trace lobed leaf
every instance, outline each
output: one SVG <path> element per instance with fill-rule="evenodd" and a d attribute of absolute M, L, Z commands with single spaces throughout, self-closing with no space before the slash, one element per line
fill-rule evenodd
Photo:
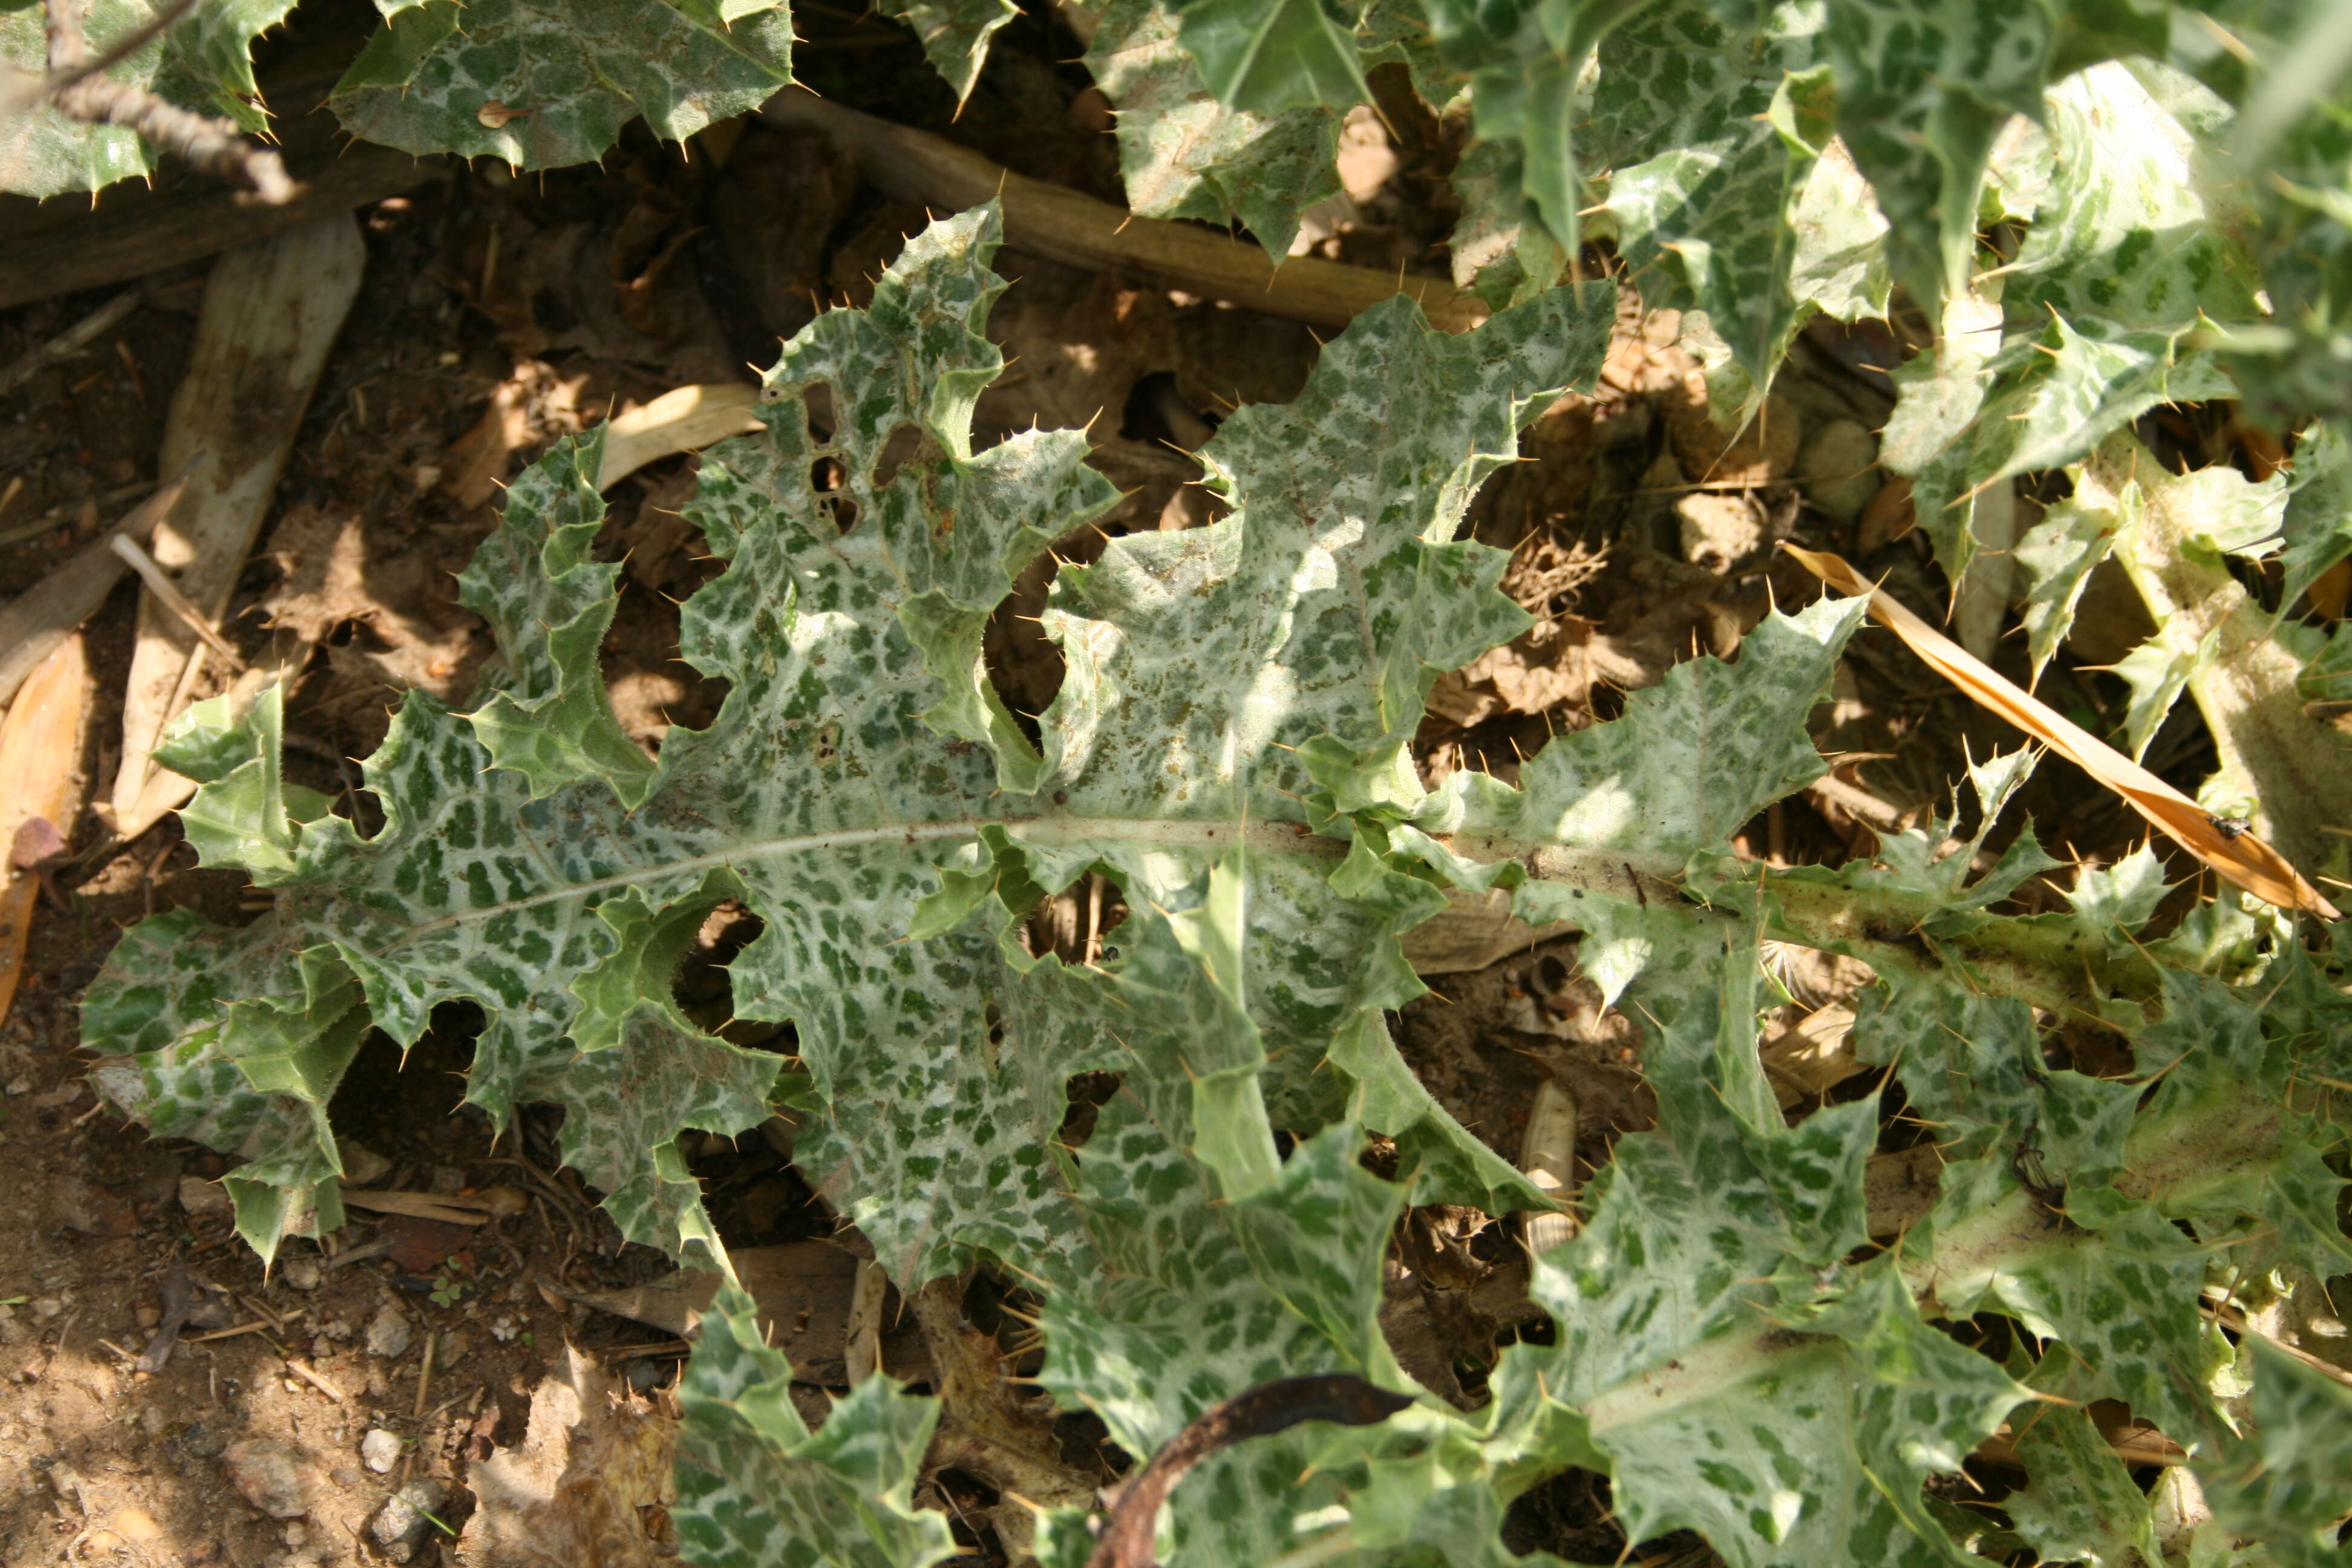
<path fill-rule="evenodd" d="M 1264 113 L 1227 105 L 1209 91 L 1178 38 L 1177 17 L 1164 0 L 1114 0 L 1102 13 L 1086 58 L 1096 82 L 1116 109 L 1122 178 L 1130 209 L 1149 216 L 1243 224 L 1277 262 L 1287 256 L 1302 210 L 1341 190 L 1335 165 L 1339 119 L 1319 102 Z"/>
<path fill-rule="evenodd" d="M 550 168 L 594 160 L 617 142 L 623 125 L 641 116 L 661 139 L 676 141 L 757 105 L 791 80 L 793 32 L 785 0 L 457 0 L 378 1 L 385 21 L 337 85 L 329 102 L 351 133 L 413 153 L 496 157 L 519 169 Z"/>
<path fill-rule="evenodd" d="M 249 132 L 265 130 L 268 120 L 257 101 L 249 53 L 254 40 L 284 19 L 296 0 L 220 0 L 194 11 L 105 72 L 108 80 L 152 90 L 177 107 L 234 121 Z M 0 118 L 0 190 L 37 197 L 103 189 L 120 180 L 152 174 L 159 166 L 154 153 L 131 127 L 73 121 L 44 101 Z M 161 0 L 91 0 L 79 8 L 89 52 L 101 58 L 166 9 Z M 37 75 L 47 71 L 48 56 L 42 7 L 32 4 L 0 8 L 0 71 L 11 68 Z"/>

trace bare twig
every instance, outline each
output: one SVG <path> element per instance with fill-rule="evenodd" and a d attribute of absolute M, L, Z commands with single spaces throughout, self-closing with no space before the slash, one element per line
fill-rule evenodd
<path fill-rule="evenodd" d="M 116 41 L 104 53 L 92 57 L 84 50 L 85 58 L 79 64 L 62 68 L 54 68 L 42 83 L 47 94 L 58 93 L 94 74 L 104 72 L 135 54 L 192 11 L 201 0 L 173 0 L 149 21 Z"/>
<path fill-rule="evenodd" d="M 334 1384 L 317 1372 L 299 1358 L 286 1357 L 286 1364 L 291 1372 L 326 1394 L 336 1404 L 347 1403 L 349 1396 Z"/>
<path fill-rule="evenodd" d="M 191 1345 L 226 1339 L 269 1330 L 274 1326 L 268 1321 L 257 1319 L 244 1323 L 212 1331 L 182 1336 L 180 1342 Z"/>
<path fill-rule="evenodd" d="M 109 542 L 109 548 L 136 573 L 155 598 L 234 669 L 242 669 L 244 661 L 240 654 L 181 592 L 171 577 L 138 542 L 125 533 L 116 533 Z"/>
<path fill-rule="evenodd" d="M 298 191 L 277 152 L 247 141 L 235 122 L 197 114 L 173 105 L 147 89 L 104 76 L 102 62 L 91 58 L 82 32 L 78 0 L 47 0 L 46 7 L 49 69 L 63 84 L 47 89 L 48 100 L 63 116 L 87 123 L 118 125 L 131 130 L 148 143 L 205 173 L 247 186 L 267 205 L 283 205 Z"/>
<path fill-rule="evenodd" d="M 1456 332 L 1475 326 L 1488 314 L 1483 300 L 1441 279 L 1391 273 L 1310 258 L 1291 258 L 1277 267 L 1261 247 L 1195 224 L 1144 218 L 1059 184 L 1011 173 L 982 154 L 928 133 L 870 116 L 798 89 L 787 89 L 761 110 L 772 125 L 817 131 L 854 149 L 863 176 L 898 198 L 960 210 L 993 199 L 1001 200 L 1007 246 L 1082 268 L 1129 268 L 1192 291 L 1279 316 L 1337 327 L 1402 291 L 1415 297 L 1434 324 Z"/>
<path fill-rule="evenodd" d="M 11 391 L 46 366 L 76 354 L 131 314 L 143 299 L 143 290 L 134 288 L 118 294 L 100 308 L 58 335 L 24 353 L 0 372 L 0 395 Z"/>
<path fill-rule="evenodd" d="M 1372 1426 L 1412 1404 L 1412 1400 L 1345 1373 L 1285 1379 L 1261 1384 L 1210 1408 L 1165 1444 L 1144 1469 L 1127 1484 L 1111 1518 L 1088 1561 L 1088 1568 L 1154 1568 L 1154 1541 L 1160 1510 L 1177 1482 L 1193 1467 L 1221 1448 L 1250 1437 L 1273 1434 L 1307 1421 L 1323 1421 L 1349 1426 Z"/>

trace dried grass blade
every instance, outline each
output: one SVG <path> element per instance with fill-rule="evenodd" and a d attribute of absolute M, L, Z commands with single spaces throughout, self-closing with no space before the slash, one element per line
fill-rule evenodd
<path fill-rule="evenodd" d="M 1831 586 L 1849 595 L 1868 596 L 1871 614 L 1902 638 L 1916 654 L 1969 697 L 2071 760 L 2229 882 L 2276 906 L 2336 921 L 2340 914 L 2277 850 L 2251 831 L 2228 836 L 2195 801 L 2066 719 L 1978 659 L 1864 578 L 1841 556 L 1783 544 L 1784 550 Z"/>

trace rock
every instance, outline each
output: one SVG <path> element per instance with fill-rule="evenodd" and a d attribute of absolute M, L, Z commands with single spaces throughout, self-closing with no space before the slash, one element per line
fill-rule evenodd
<path fill-rule="evenodd" d="M 1720 574 L 1758 549 L 1764 542 L 1767 522 L 1761 508 L 1748 497 L 1737 493 L 1697 491 L 1680 496 L 1675 504 L 1684 558 Z"/>
<path fill-rule="evenodd" d="M 45 1322 L 57 1319 L 64 1311 L 64 1303 L 58 1297 L 45 1296 L 35 1299 L 29 1303 L 37 1319 Z"/>
<path fill-rule="evenodd" d="M 300 1521 L 290 1521 L 285 1527 L 282 1536 L 289 1549 L 300 1549 L 308 1543 L 308 1527 Z"/>
<path fill-rule="evenodd" d="M 85 1179 L 69 1175 L 54 1184 L 50 1196 L 51 1213 L 57 1221 L 68 1229 L 83 1235 L 103 1238 L 121 1238 L 135 1234 L 138 1220 L 131 1205 L 124 1199 Z"/>
<path fill-rule="evenodd" d="M 229 1216 L 235 1212 L 233 1203 L 226 1190 L 218 1183 L 197 1176 L 184 1175 L 180 1178 L 177 1190 L 179 1201 L 184 1210 L 192 1217 Z"/>
<path fill-rule="evenodd" d="M 372 1187 L 392 1169 L 392 1161 L 356 1142 L 338 1137 L 337 1149 L 343 1169 L 343 1178 L 347 1186 Z"/>
<path fill-rule="evenodd" d="M 359 1447 L 362 1460 L 370 1470 L 377 1474 L 389 1473 L 399 1459 L 402 1447 L 399 1437 L 390 1431 L 378 1427 L 367 1431 Z"/>
<path fill-rule="evenodd" d="M 385 1303 L 370 1321 L 366 1333 L 365 1347 L 369 1353 L 386 1360 L 396 1360 L 406 1352 L 413 1338 L 410 1323 L 394 1304 Z"/>
<path fill-rule="evenodd" d="M 293 1256 L 286 1258 L 278 1271 L 278 1278 L 290 1288 L 306 1292 L 317 1289 L 320 1285 L 323 1276 L 320 1263 L 317 1258 L 307 1256 Z"/>
<path fill-rule="evenodd" d="M 407 1483 L 383 1505 L 370 1527 L 370 1536 L 380 1550 L 394 1563 L 406 1563 L 434 1526 L 431 1516 L 438 1516 L 446 1507 L 447 1489 L 444 1483 L 433 1478 L 421 1478 Z"/>
<path fill-rule="evenodd" d="M 1813 505 L 1843 525 L 1852 523 L 1877 493 L 1885 479 L 1876 467 L 1877 441 L 1865 427 L 1854 421 L 1839 419 L 1825 424 L 1806 439 L 1797 459 L 1796 471 L 1801 487 Z"/>
<path fill-rule="evenodd" d="M 274 1438 L 252 1437 L 229 1445 L 221 1454 L 236 1489 L 255 1508 L 273 1517 L 286 1519 L 299 1516 L 309 1510 L 311 1480 L 297 1451 L 289 1445 Z"/>

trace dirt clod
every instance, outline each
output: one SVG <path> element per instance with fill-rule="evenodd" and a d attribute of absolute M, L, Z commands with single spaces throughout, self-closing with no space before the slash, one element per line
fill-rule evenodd
<path fill-rule="evenodd" d="M 135 1234 L 138 1218 L 130 1203 L 82 1177 L 69 1177 L 58 1183 L 51 1192 L 52 1216 L 63 1226 L 80 1235 L 117 1239 Z"/>
<path fill-rule="evenodd" d="M 412 1341 L 412 1329 L 407 1320 L 395 1306 L 388 1302 L 381 1307 L 370 1322 L 366 1333 L 365 1346 L 369 1353 L 385 1360 L 396 1360 L 406 1352 Z"/>
<path fill-rule="evenodd" d="M 285 1442 L 270 1437 L 251 1437 L 230 1445 L 222 1452 L 222 1460 L 236 1489 L 252 1506 L 275 1518 L 290 1519 L 303 1515 L 310 1508 L 313 1480 L 297 1450 Z"/>

